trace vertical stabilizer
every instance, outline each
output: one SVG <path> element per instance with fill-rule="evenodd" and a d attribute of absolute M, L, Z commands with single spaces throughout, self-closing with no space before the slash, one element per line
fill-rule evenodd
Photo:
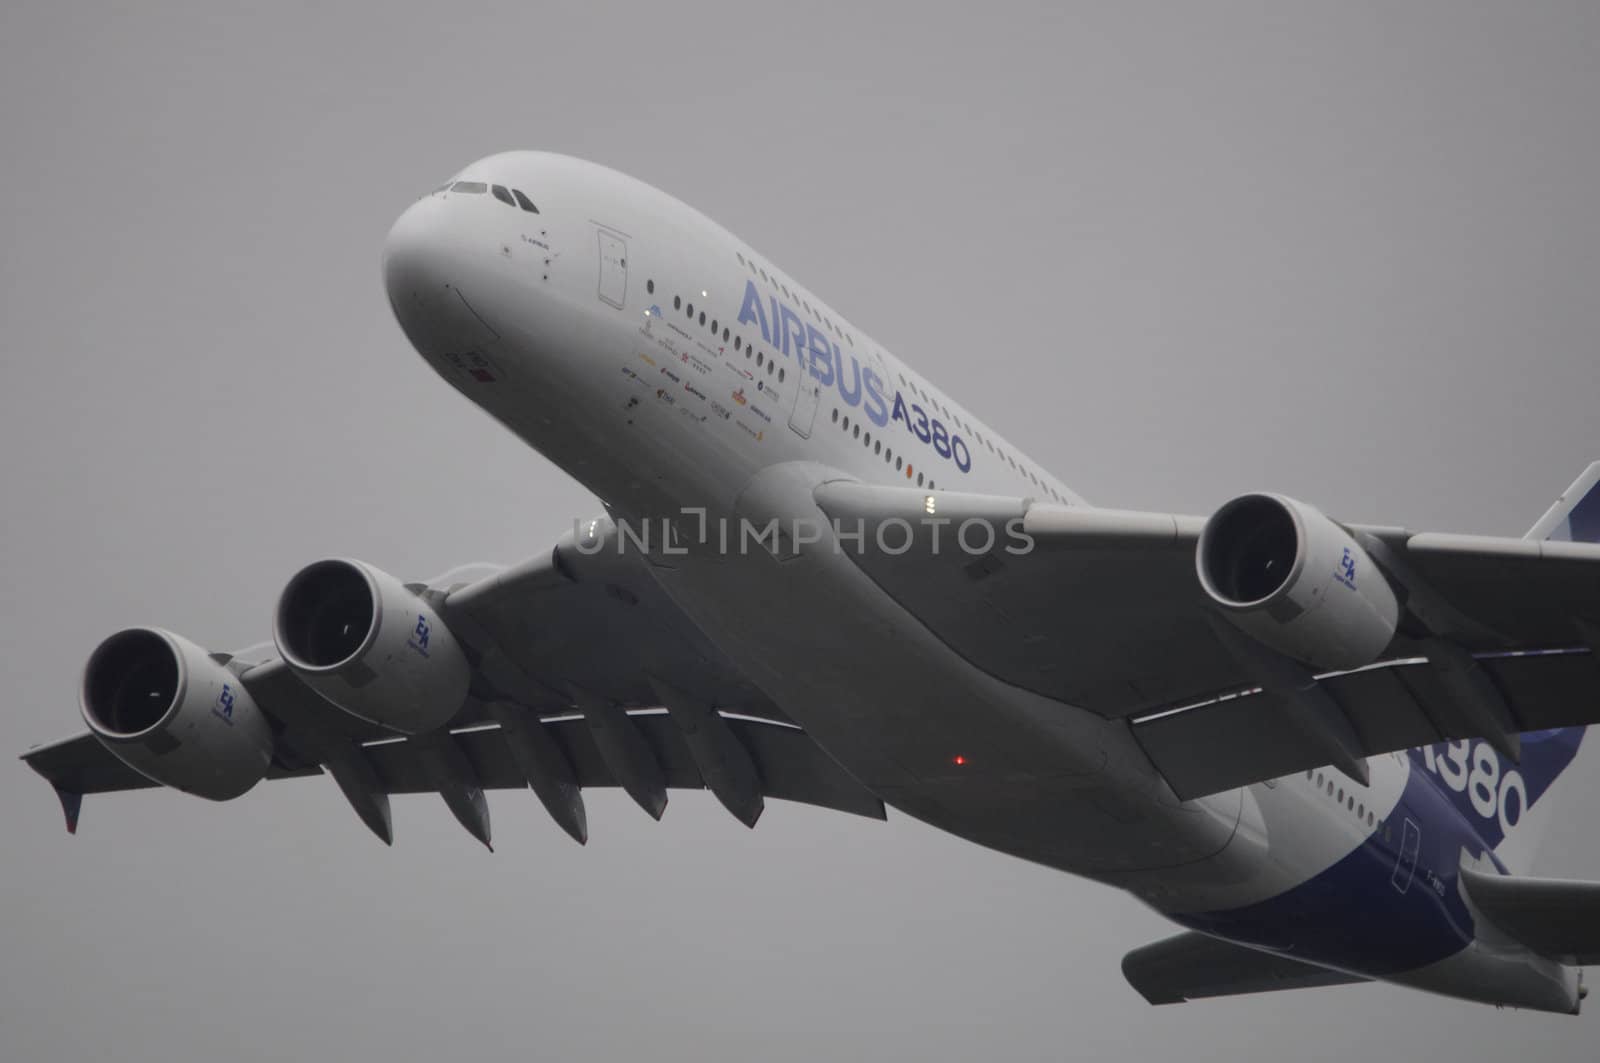
<path fill-rule="evenodd" d="M 1600 769 L 1600 734 L 1590 734 L 1590 728 L 1572 727 L 1524 735 L 1521 774 L 1528 784 L 1528 806 L 1496 848 L 1496 854 L 1512 871 L 1525 873 L 1531 868 L 1541 837 L 1552 818 L 1566 810 L 1574 810 L 1583 790 L 1574 781 Z M 1531 540 L 1600 543 L 1600 461 L 1590 464 L 1524 537 Z"/>

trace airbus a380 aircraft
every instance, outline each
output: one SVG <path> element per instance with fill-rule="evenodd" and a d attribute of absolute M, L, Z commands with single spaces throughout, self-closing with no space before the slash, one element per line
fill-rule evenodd
<path fill-rule="evenodd" d="M 491 841 L 484 788 L 531 788 L 568 834 L 587 837 L 581 788 L 617 784 L 658 818 L 670 787 L 705 787 L 749 826 L 770 796 L 881 818 L 886 804 L 968 840 L 1130 891 L 1187 929 L 1125 958 L 1126 978 L 1152 1003 L 1380 979 L 1488 1003 L 1575 1013 L 1583 996 L 1580 967 L 1600 956 L 1600 885 L 1527 877 L 1539 832 L 1596 749 L 1583 726 L 1600 718 L 1600 464 L 1594 465 L 1521 541 L 1346 525 L 1287 495 L 1246 494 L 1204 518 L 1094 508 L 740 239 L 665 193 L 595 164 L 538 152 L 487 157 L 405 211 L 388 236 L 382 267 L 392 308 L 411 343 L 442 378 L 602 498 L 605 511 L 529 562 L 409 584 L 357 560 L 319 560 L 291 578 L 276 607 L 272 647 L 220 655 L 154 627 L 114 633 L 91 654 L 80 687 L 86 733 L 24 754 L 56 788 L 74 830 L 83 794 L 161 785 L 224 801 L 264 779 L 329 773 L 364 823 L 391 842 L 390 793 L 435 791 L 476 838 Z"/>

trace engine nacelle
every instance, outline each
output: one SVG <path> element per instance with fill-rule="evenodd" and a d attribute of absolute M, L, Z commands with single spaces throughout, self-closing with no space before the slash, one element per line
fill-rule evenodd
<path fill-rule="evenodd" d="M 1205 524 L 1197 547 L 1197 570 L 1202 587 L 1230 621 L 1263 644 L 1319 669 L 1345 671 L 1375 662 L 1393 638 L 1400 613 L 1399 604 L 1385 576 L 1350 534 L 1315 508 L 1282 495 L 1250 493 L 1224 504 Z"/>
<path fill-rule="evenodd" d="M 237 676 L 192 642 L 157 628 L 132 628 L 110 636 L 95 649 L 84 670 L 79 704 L 87 725 L 105 747 L 134 770 L 158 783 L 214 800 L 225 800 L 240 796 L 265 777 L 274 747 L 272 729 Z"/>
<path fill-rule="evenodd" d="M 304 682 L 340 708 L 357 717 L 408 735 L 429 732 L 447 723 L 461 709 L 468 692 L 472 669 L 462 648 L 430 604 L 387 573 L 360 562 L 336 559 L 310 564 L 293 577 L 278 600 L 273 635 L 279 653 Z"/>

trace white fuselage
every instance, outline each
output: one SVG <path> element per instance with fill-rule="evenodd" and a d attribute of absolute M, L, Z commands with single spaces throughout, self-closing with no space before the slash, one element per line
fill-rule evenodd
<path fill-rule="evenodd" d="M 421 355 L 453 386 L 596 493 L 618 521 L 820 518 L 811 489 L 830 478 L 1085 505 L 1068 487 L 738 238 L 671 196 L 603 167 L 551 154 L 511 153 L 480 160 L 457 176 L 486 190 L 438 191 L 409 208 L 390 235 L 385 268 L 397 316 Z M 1402 754 L 1373 759 L 1367 788 L 1314 772 L 1186 803 L 1175 798 L 1134 741 L 1127 725 L 1006 684 L 957 655 L 838 551 L 755 549 L 653 554 L 651 573 L 686 614 L 737 666 L 854 776 L 905 813 L 984 845 L 1127 889 L 1175 917 L 1269 904 L 1374 842 L 1417 774 Z M 1563 1010 L 1574 988 L 1551 970 L 1499 984 L 1496 964 L 1475 964 L 1466 995 Z M 1284 941 L 1249 941 L 1373 973 L 1345 956 L 1319 957 L 1287 929 Z M 1446 974 L 1407 976 L 1410 981 L 1457 993 L 1466 949 Z M 522 193 L 512 203 L 496 197 L 494 184 Z"/>

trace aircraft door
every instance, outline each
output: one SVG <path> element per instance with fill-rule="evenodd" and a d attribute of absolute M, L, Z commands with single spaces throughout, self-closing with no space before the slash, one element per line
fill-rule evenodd
<path fill-rule="evenodd" d="M 627 281 L 627 248 L 622 238 L 605 230 L 598 230 L 599 276 L 598 293 L 601 300 L 619 309 L 624 309 Z"/>
<path fill-rule="evenodd" d="M 1404 821 L 1402 838 L 1396 865 L 1391 878 L 1392 885 L 1401 893 L 1407 892 L 1413 879 L 1420 846 L 1420 827 L 1412 820 L 1407 817 Z"/>
<path fill-rule="evenodd" d="M 804 439 L 810 437 L 820 399 L 820 383 L 812 376 L 805 374 L 796 382 L 796 397 L 789 424 L 792 430 Z"/>

